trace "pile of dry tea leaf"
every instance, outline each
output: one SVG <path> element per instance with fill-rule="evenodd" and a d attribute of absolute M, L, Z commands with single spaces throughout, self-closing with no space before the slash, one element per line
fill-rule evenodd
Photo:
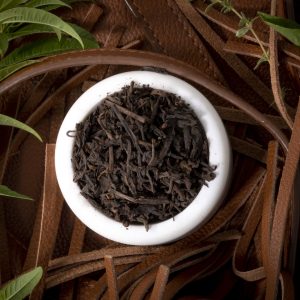
<path fill-rule="evenodd" d="M 106 215 L 123 223 L 126 227 L 132 224 L 144 224 L 147 230 L 150 223 L 166 220 L 173 217 L 187 207 L 196 196 L 203 185 L 215 177 L 214 168 L 208 165 L 209 152 L 207 139 L 204 131 L 197 117 L 184 101 L 175 95 L 146 86 L 137 86 L 132 82 L 130 86 L 126 86 L 120 91 L 107 96 L 101 103 L 83 122 L 76 125 L 76 133 L 72 157 L 72 162 L 74 170 L 74 180 L 80 186 L 82 195 L 88 199 Z"/>

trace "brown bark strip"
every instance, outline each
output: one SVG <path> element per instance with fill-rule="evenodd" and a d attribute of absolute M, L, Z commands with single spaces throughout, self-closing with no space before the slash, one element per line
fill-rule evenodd
<path fill-rule="evenodd" d="M 278 55 L 277 38 L 277 34 L 274 29 L 270 26 L 269 46 L 270 58 L 269 60 L 270 68 L 271 84 L 275 102 L 279 111 L 284 119 L 291 129 L 293 128 L 293 122 L 287 111 L 286 105 L 284 102 L 282 95 L 280 83 L 278 63 Z M 271 2 L 271 15 L 276 15 L 276 7 L 277 1 L 273 0 Z"/>
<path fill-rule="evenodd" d="M 82 92 L 84 92 L 90 88 L 98 82 L 96 81 L 91 80 L 88 80 L 84 81 L 84 82 L 81 88 Z"/>
<path fill-rule="evenodd" d="M 104 264 L 106 272 L 107 282 L 108 289 L 109 299 L 113 299 L 118 300 L 119 298 L 119 292 L 117 282 L 117 277 L 114 264 L 113 257 L 109 255 L 105 255 L 104 258 Z"/>
<path fill-rule="evenodd" d="M 86 226 L 76 217 L 74 215 L 74 221 L 71 240 L 68 254 L 70 255 L 77 254 L 81 252 L 84 241 L 85 234 L 86 230 Z M 60 293 L 60 299 L 66 300 L 73 299 L 74 284 L 75 283 L 71 281 L 62 285 Z"/>
<path fill-rule="evenodd" d="M 62 257 L 56 258 L 50 261 L 49 262 L 48 270 L 50 271 L 55 269 L 83 263 L 88 262 L 97 261 L 95 260 L 103 259 L 105 255 L 110 255 L 116 257 L 142 255 L 156 253 L 160 250 L 165 248 L 162 247 L 164 246 L 158 247 L 153 246 L 153 247 L 126 246 L 120 247 L 121 246 L 113 248 L 104 248 L 97 250 L 92 251 L 78 254 L 74 254 Z"/>
<path fill-rule="evenodd" d="M 92 64 L 109 64 L 120 65 L 149 66 L 161 68 L 166 70 L 171 73 L 184 77 L 185 79 L 201 85 L 247 113 L 247 114 L 255 119 L 279 141 L 285 152 L 287 149 L 287 140 L 285 135 L 269 120 L 260 112 L 248 103 L 228 89 L 213 81 L 206 75 L 193 67 L 175 59 L 163 55 L 150 52 L 133 50 L 105 49 L 92 49 L 83 51 L 57 55 L 45 59 L 41 62 L 28 67 L 16 73 L 0 83 L 0 94 L 7 90 L 19 82 L 39 74 L 53 70 L 76 66 Z M 53 104 L 53 100 L 44 106 L 39 108 L 39 112 L 36 111 L 32 116 L 30 123 L 36 122 L 40 117 L 44 115 Z M 15 141 L 14 146 L 20 145 L 22 138 L 18 137 L 17 141 Z"/>
<path fill-rule="evenodd" d="M 271 141 L 268 146 L 267 161 L 266 183 L 264 191 L 264 197 L 262 214 L 261 239 L 262 257 L 263 265 L 265 269 L 267 278 L 269 273 L 268 270 L 268 266 L 271 262 L 269 261 L 270 243 L 273 214 L 275 203 L 275 196 L 276 180 L 277 176 L 276 173 L 278 157 L 278 143 L 275 141 Z"/>
<path fill-rule="evenodd" d="M 283 52 L 291 58 L 296 59 L 294 60 L 300 61 L 300 47 L 298 47 L 292 44 L 288 43 L 284 43 L 281 41 L 279 41 L 280 48 L 281 48 Z"/>
<path fill-rule="evenodd" d="M 65 101 L 65 97 L 63 97 L 57 101 L 57 105 L 53 107 L 52 111 L 51 120 L 51 126 L 49 134 L 49 141 L 47 142 L 55 144 L 60 126 L 63 120 L 64 116 Z"/>
<path fill-rule="evenodd" d="M 293 190 L 293 186 L 300 155 L 300 142 L 299 138 L 300 132 L 300 98 L 299 101 L 296 116 L 286 160 L 283 170 L 278 193 L 275 209 L 271 234 L 270 254 L 269 259 L 272 262 L 269 266 L 269 272 L 267 282 L 266 299 L 271 300 L 275 299 L 277 294 L 279 276 L 281 265 L 282 253 L 285 236 L 286 225 L 290 204 L 291 195 Z"/>
<path fill-rule="evenodd" d="M 260 125 L 259 123 L 252 118 L 248 116 L 245 112 L 238 109 L 220 106 L 214 106 L 217 111 L 223 120 L 240 123 L 245 124 L 256 125 Z M 285 129 L 289 127 L 287 125 L 286 123 L 283 119 L 282 117 L 273 115 L 265 114 L 266 117 L 274 123 L 277 127 L 281 129 Z"/>
<path fill-rule="evenodd" d="M 234 252 L 232 264 L 233 264 L 233 272 L 239 277 L 247 281 L 256 281 L 262 279 L 266 276 L 264 267 L 260 267 L 250 270 L 246 270 L 246 264 L 248 256 L 248 249 L 252 240 L 258 225 L 262 217 L 261 213 L 263 205 L 263 192 L 265 187 L 266 181 L 265 177 L 260 184 L 258 191 L 254 200 L 250 211 L 242 229 L 244 233 L 238 241 Z"/>
<path fill-rule="evenodd" d="M 91 3 L 89 8 L 84 17 L 81 21 L 82 26 L 89 31 L 91 31 L 95 25 L 102 14 L 103 12 L 102 8 L 94 3 Z"/>
<path fill-rule="evenodd" d="M 22 119 L 25 115 L 26 119 L 30 113 L 36 109 L 53 85 L 61 71 L 53 71 L 55 72 L 46 73 L 43 77 L 34 88 L 30 96 L 26 101 L 21 109 L 20 115 Z"/>
<path fill-rule="evenodd" d="M 33 232 L 24 266 L 24 271 L 32 268 L 36 266 L 42 266 L 44 271 L 44 275 L 46 274 L 48 262 L 50 260 L 55 243 L 63 202 L 63 198 L 59 190 L 56 180 L 54 164 L 54 157 L 55 145 L 47 143 L 45 153 L 45 166 L 44 185 L 43 194 L 37 212 Z M 32 299 L 40 299 L 42 296 L 44 284 L 44 280 L 42 280 L 32 295 Z"/>
<path fill-rule="evenodd" d="M 258 146 L 254 144 L 238 138 L 231 136 L 230 137 L 230 142 L 233 149 L 234 150 L 241 154 L 245 155 L 265 164 L 266 162 L 266 151 Z"/>
<path fill-rule="evenodd" d="M 7 234 L 7 230 L 5 220 L 5 213 L 4 205 L 3 201 L 5 201 L 4 197 L 0 199 L 0 286 L 11 278 L 11 273 L 9 261 L 9 252 Z"/>
<path fill-rule="evenodd" d="M 294 283 L 292 275 L 288 272 L 287 271 L 283 271 L 280 275 L 281 293 L 281 298 L 285 300 L 294 300 L 295 298 L 295 290 Z"/>
<path fill-rule="evenodd" d="M 47 289 L 68 281 L 75 279 L 81 276 L 86 275 L 90 273 L 104 269 L 104 264 L 103 260 L 100 260 L 81 264 L 77 266 L 70 268 L 59 270 L 56 273 L 47 275 L 46 282 L 46 287 Z M 125 265 L 134 263 L 138 263 L 144 260 L 146 256 L 144 255 L 134 255 L 136 256 L 124 257 L 118 257 L 114 258 L 114 262 L 116 266 L 121 265 Z"/>
<path fill-rule="evenodd" d="M 290 57 L 286 57 L 288 58 L 285 58 L 285 63 L 287 63 L 289 65 L 298 69 L 300 69 L 300 61 Z"/>
<path fill-rule="evenodd" d="M 165 266 L 166 265 L 161 265 L 158 270 L 156 278 L 152 292 L 150 298 L 150 300 L 159 300 L 163 299 L 164 290 L 167 283 L 170 271 L 169 267 Z"/>
<path fill-rule="evenodd" d="M 225 42 L 221 39 L 219 35 L 213 30 L 211 28 L 205 20 L 194 8 L 190 2 L 183 0 L 176 0 L 176 2 L 180 8 L 187 18 L 199 33 L 217 52 L 237 74 L 258 94 L 269 104 L 273 103 L 273 97 L 272 93 L 269 89 L 249 67 L 238 57 L 234 54 L 229 53 L 224 51 Z"/>
<path fill-rule="evenodd" d="M 237 54 L 247 56 L 258 58 L 262 58 L 261 57 L 263 53 L 262 50 L 259 46 L 251 44 L 228 40 L 225 44 L 223 48 L 223 50 L 229 53 Z"/>
<path fill-rule="evenodd" d="M 0 286 L 7 281 L 11 279 L 10 253 L 9 251 L 7 231 L 5 217 L 5 208 L 4 201 L 10 201 L 5 197 L 0 197 Z M 9 160 L 9 156 L 11 152 L 11 147 L 13 136 L 15 129 L 10 127 L 10 132 L 5 151 L 1 158 L 0 169 L 0 184 L 2 184 Z M 15 109 L 14 117 L 17 118 L 19 111 L 21 96 L 19 95 L 16 108 Z M 6 141 L 1 141 L 4 142 Z"/>
<path fill-rule="evenodd" d="M 215 255 L 210 256 L 202 262 L 180 272 L 179 272 L 167 283 L 165 291 L 163 300 L 169 300 L 174 299 L 175 295 L 185 286 L 194 280 L 202 278 L 217 271 L 220 268 L 232 257 L 233 247 L 234 243 L 230 243 L 226 244 L 220 244 L 218 251 L 216 251 Z M 220 249 L 222 246 L 222 250 Z"/>
<path fill-rule="evenodd" d="M 101 298 L 102 300 L 102 295 L 105 291 L 107 287 L 107 277 L 105 273 L 95 282 L 95 283 L 93 287 L 90 289 L 89 294 L 90 299 L 97 299 Z M 115 268 L 117 275 L 118 276 L 123 273 L 125 273 L 135 265 L 133 264 L 130 264 L 126 265 L 121 265 L 115 266 Z"/>
<path fill-rule="evenodd" d="M 187 259 L 192 256 L 209 251 L 215 248 L 215 244 L 210 244 L 204 243 L 200 246 L 196 246 L 183 249 L 177 251 L 173 253 L 166 256 L 164 253 L 154 261 L 150 267 L 146 271 L 145 269 L 143 274 L 137 280 L 133 281 L 131 285 L 124 295 L 124 297 L 126 293 L 128 299 L 129 298 L 135 300 L 140 300 L 144 299 L 147 292 L 151 287 L 155 281 L 159 264 L 167 265 L 170 268 L 175 265 Z M 120 283 L 122 281 L 126 275 L 120 277 Z M 160 257 L 163 256 L 163 259 Z"/>

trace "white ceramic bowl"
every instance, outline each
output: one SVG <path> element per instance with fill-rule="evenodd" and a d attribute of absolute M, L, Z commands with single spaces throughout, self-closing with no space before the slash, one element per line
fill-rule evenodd
<path fill-rule="evenodd" d="M 231 170 L 231 151 L 227 133 L 219 116 L 208 100 L 197 90 L 189 84 L 180 79 L 169 75 L 146 71 L 133 71 L 119 74 L 108 78 L 96 84 L 88 90 L 76 101 L 67 114 L 60 128 L 56 144 L 55 159 L 55 164 L 57 179 L 63 195 L 69 206 L 74 213 L 84 224 L 97 233 L 111 240 L 125 244 L 138 245 L 153 245 L 162 244 L 176 240 L 186 235 L 205 223 L 216 211 L 222 202 L 229 186 Z M 216 166 L 216 178 L 208 183 L 208 187 L 203 186 L 197 196 L 188 207 L 172 219 L 150 225 L 150 230 L 146 232 L 144 225 L 130 225 L 127 229 L 120 223 L 106 216 L 99 211 L 86 199 L 81 195 L 79 186 L 73 182 L 73 172 L 71 158 L 74 139 L 67 136 L 67 131 L 75 129 L 75 125 L 83 120 L 99 103 L 106 96 L 119 90 L 126 85 L 130 84 L 131 80 L 141 85 L 146 84 L 152 87 L 174 93 L 187 102 L 197 115 L 205 130 L 209 144 L 209 163 Z"/>

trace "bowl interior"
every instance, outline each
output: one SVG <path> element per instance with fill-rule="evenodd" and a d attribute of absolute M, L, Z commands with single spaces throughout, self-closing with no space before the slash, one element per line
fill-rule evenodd
<path fill-rule="evenodd" d="M 122 243 L 136 245 L 151 245 L 167 243 L 182 237 L 207 221 L 217 209 L 221 203 L 226 193 L 230 181 L 231 159 L 230 145 L 225 128 L 218 114 L 208 100 L 196 89 L 182 80 L 170 75 L 146 71 L 133 71 L 112 76 L 96 84 L 88 90 L 76 101 L 67 114 L 60 128 L 56 143 L 55 160 L 56 173 L 59 186 L 66 201 L 74 213 L 84 224 L 97 233 L 109 239 Z M 147 233 L 143 225 L 130 225 L 127 229 L 120 223 L 104 215 L 80 194 L 80 188 L 73 180 L 73 170 L 71 161 L 74 138 L 68 137 L 66 133 L 70 130 L 75 130 L 76 123 L 81 122 L 99 103 L 106 96 L 120 90 L 132 81 L 141 85 L 146 84 L 151 87 L 173 93 L 179 96 L 190 105 L 201 122 L 206 133 L 209 145 L 209 164 L 217 166 L 216 178 L 208 183 L 208 187 L 203 186 L 197 196 L 191 204 L 174 218 L 155 224 L 150 224 L 150 228 Z"/>

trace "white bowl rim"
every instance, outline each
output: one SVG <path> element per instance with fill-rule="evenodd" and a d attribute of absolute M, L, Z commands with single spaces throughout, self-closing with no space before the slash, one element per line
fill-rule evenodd
<path fill-rule="evenodd" d="M 205 223 L 216 211 L 222 202 L 230 184 L 231 166 L 232 160 L 229 140 L 222 121 L 212 105 L 202 93 L 186 82 L 174 76 L 150 71 L 132 71 L 118 74 L 107 78 L 99 82 L 82 94 L 69 110 L 62 123 L 57 137 L 55 155 L 55 166 L 57 179 L 62 193 L 67 203 L 76 216 L 88 227 L 100 235 L 120 243 L 134 245 L 155 245 L 167 243 L 179 239 Z M 107 95 L 119 90 L 132 81 L 141 85 L 145 84 L 151 87 L 168 91 L 179 96 L 188 103 L 197 115 L 205 130 L 209 144 L 209 163 L 217 167 L 216 172 L 216 178 L 208 183 L 208 187 L 203 186 L 194 201 L 173 219 L 150 225 L 150 229 L 147 233 L 143 225 L 130 225 L 127 229 L 120 223 L 106 216 L 97 209 L 85 198 L 81 195 L 79 186 L 73 182 L 73 172 L 71 158 L 74 139 L 67 136 L 67 131 L 75 129 L 75 125 L 83 120 L 99 103 Z"/>

